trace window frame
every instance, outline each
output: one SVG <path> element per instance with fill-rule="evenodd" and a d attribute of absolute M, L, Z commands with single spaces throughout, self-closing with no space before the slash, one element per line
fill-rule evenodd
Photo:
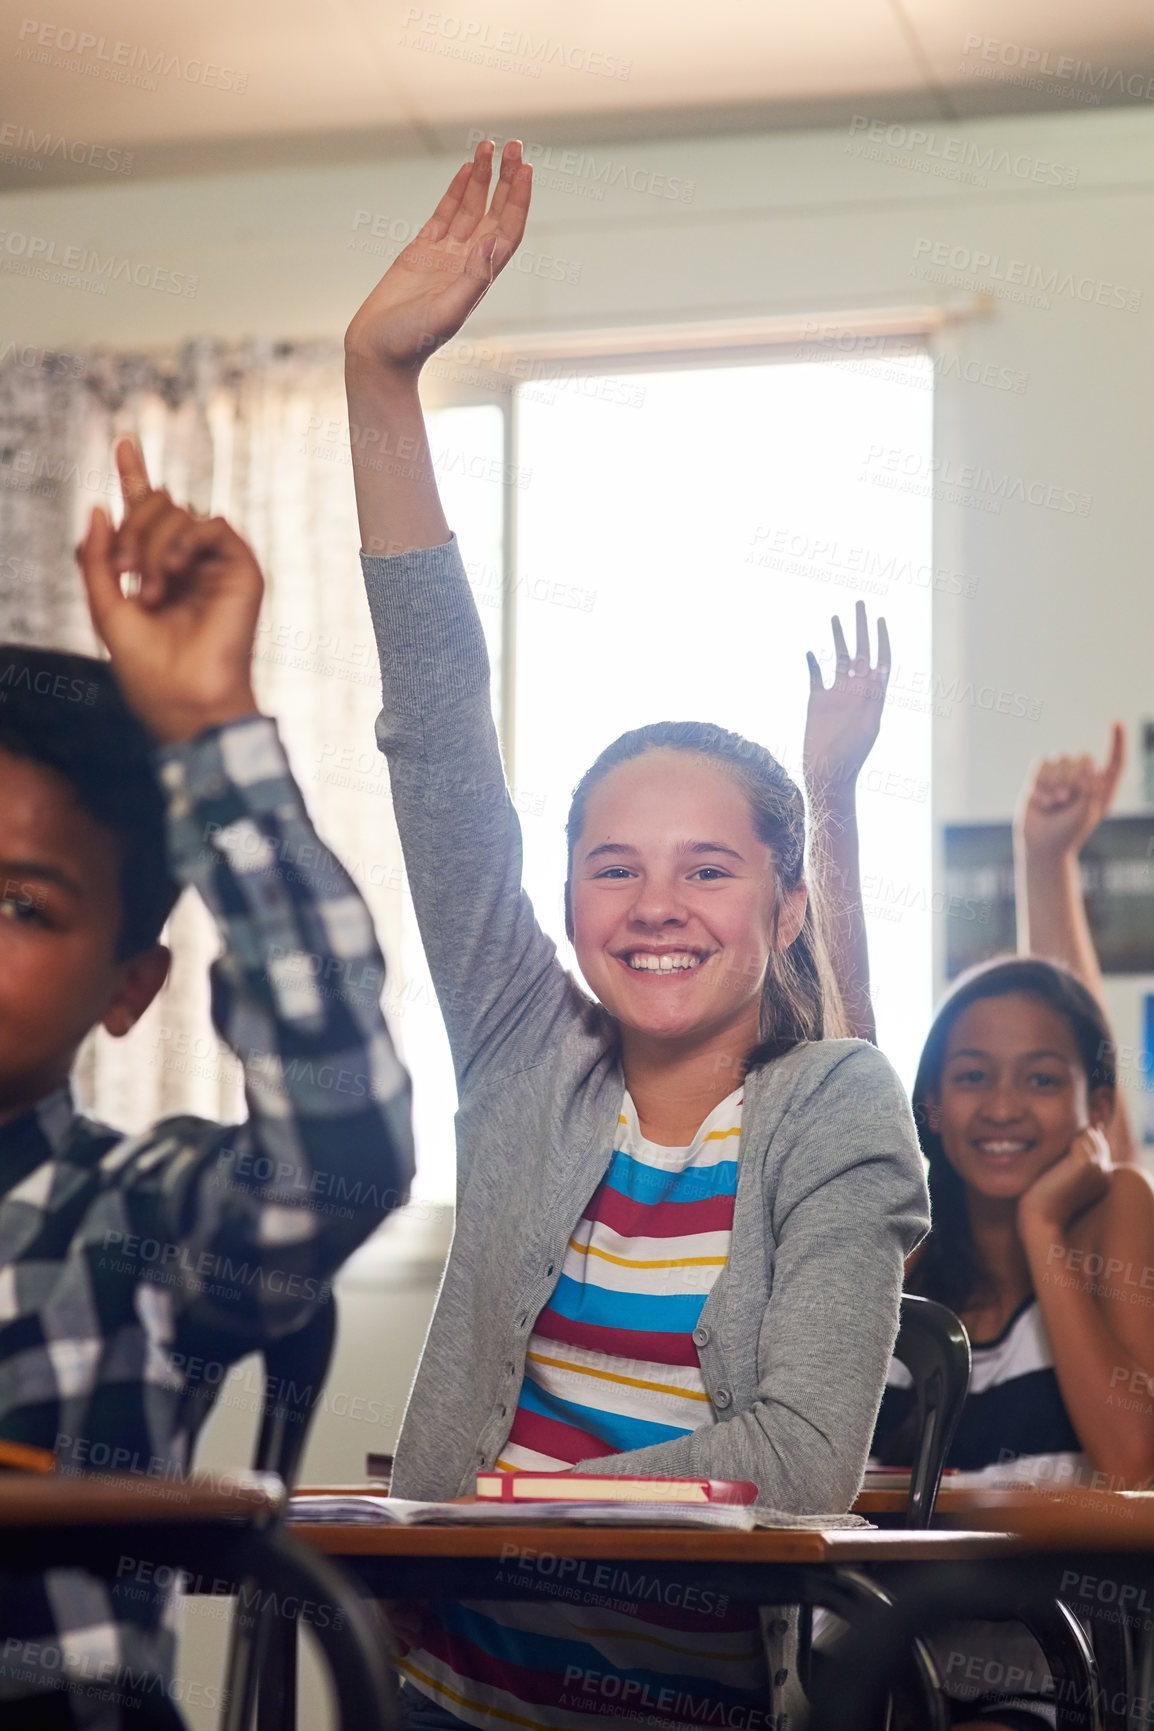
<path fill-rule="evenodd" d="M 519 458 L 518 395 L 521 386 L 546 378 L 810 361 L 873 360 L 922 352 L 934 358 L 948 330 L 988 312 L 985 296 L 970 301 L 938 305 L 887 306 L 843 311 L 776 314 L 729 320 L 510 333 L 454 340 L 437 355 L 422 377 L 422 400 L 429 410 L 493 404 L 502 410 L 504 474 L 514 475 Z M 517 605 L 515 583 L 503 588 L 500 626 L 502 662 L 498 705 L 498 732 L 509 783 L 515 785 Z M 515 572 L 517 551 L 517 487 L 507 480 L 502 485 L 502 539 L 504 572 Z"/>

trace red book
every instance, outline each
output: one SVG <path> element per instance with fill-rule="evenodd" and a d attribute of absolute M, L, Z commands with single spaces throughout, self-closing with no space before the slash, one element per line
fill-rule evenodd
<path fill-rule="evenodd" d="M 540 1501 L 637 1503 L 716 1503 L 751 1505 L 758 1500 L 758 1488 L 752 1481 L 604 1475 L 555 1472 L 478 1472 L 475 1495 L 482 1501 Z"/>

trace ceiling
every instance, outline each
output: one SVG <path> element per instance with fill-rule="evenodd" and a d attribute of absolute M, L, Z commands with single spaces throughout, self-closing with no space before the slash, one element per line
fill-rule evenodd
<path fill-rule="evenodd" d="M 0 187 L 93 182 L 131 150 L 133 176 L 214 171 L 227 167 L 462 151 L 472 126 L 550 143 L 837 124 L 863 112 L 876 119 L 949 119 L 1046 110 L 1071 112 L 1154 101 L 1154 7 L 1146 0 L 845 0 L 662 0 L 442 0 L 436 7 L 419 0 L 183 0 L 159 8 L 153 0 L 25 0 L 0 28 Z"/>

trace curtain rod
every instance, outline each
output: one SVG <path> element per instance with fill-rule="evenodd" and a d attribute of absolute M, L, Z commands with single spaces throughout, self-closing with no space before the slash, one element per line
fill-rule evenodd
<path fill-rule="evenodd" d="M 455 350 L 472 351 L 483 345 L 487 357 L 578 360 L 712 350 L 745 349 L 778 344 L 831 343 L 843 336 L 915 337 L 931 335 L 947 327 L 988 317 L 996 305 L 996 296 L 980 294 L 948 302 L 749 317 L 738 319 L 522 333 L 493 333 L 447 345 L 443 353 L 453 359 Z"/>

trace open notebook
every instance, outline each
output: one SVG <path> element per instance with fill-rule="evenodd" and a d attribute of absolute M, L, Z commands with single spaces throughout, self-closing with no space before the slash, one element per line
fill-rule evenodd
<path fill-rule="evenodd" d="M 772 1528 L 835 1529 L 870 1525 L 859 1516 L 842 1514 L 793 1515 L 761 1505 L 622 1502 L 422 1502 L 370 1494 L 311 1494 L 307 1492 L 291 1497 L 287 1515 L 288 1521 L 348 1525 L 449 1525 L 468 1524 L 668 1526 L 740 1530 Z"/>

